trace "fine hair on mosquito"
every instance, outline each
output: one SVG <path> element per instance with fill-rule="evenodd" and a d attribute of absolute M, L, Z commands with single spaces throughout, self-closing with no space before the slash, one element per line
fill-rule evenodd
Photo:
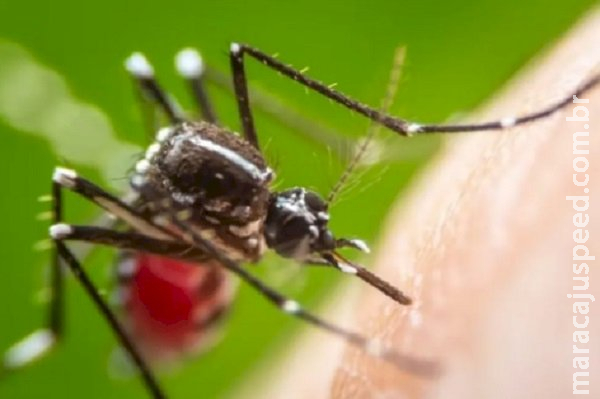
<path fill-rule="evenodd" d="M 403 52 L 397 54 L 387 95 L 379 108 L 369 107 L 310 77 L 260 50 L 244 44 L 232 43 L 229 52 L 234 92 L 241 123 L 241 135 L 230 131 L 221 124 L 205 88 L 205 63 L 196 50 L 184 49 L 176 56 L 176 68 L 187 84 L 198 108 L 199 120 L 189 119 L 156 79 L 153 67 L 142 53 L 133 53 L 124 63 L 143 98 L 168 119 L 168 126 L 158 129 L 152 142 L 135 165 L 130 177 L 131 193 L 119 198 L 70 169 L 56 167 L 52 179 L 52 222 L 49 233 L 54 245 L 52 256 L 51 298 L 46 326 L 30 335 L 9 349 L 4 358 L 4 369 L 17 369 L 47 353 L 61 338 L 63 331 L 63 264 L 70 270 L 92 300 L 137 369 L 151 397 L 167 398 L 151 367 L 153 360 L 173 357 L 206 344 L 208 332 L 225 315 L 234 295 L 229 276 L 234 275 L 283 312 L 330 333 L 403 371 L 427 378 L 435 378 L 441 371 L 440 359 L 424 359 L 398 352 L 384 343 L 336 325 L 314 315 L 297 302 L 264 283 L 241 264 L 258 262 L 268 249 L 304 265 L 315 265 L 335 270 L 360 279 L 400 305 L 407 306 L 413 301 L 397 287 L 342 255 L 339 250 L 346 247 L 369 253 L 368 244 L 357 238 L 339 236 L 329 229 L 330 206 L 363 156 L 370 140 L 379 127 L 385 127 L 401 136 L 432 133 L 502 131 L 550 116 L 600 81 L 600 75 L 593 76 L 567 97 L 536 112 L 483 123 L 447 125 L 423 124 L 401 119 L 388 113 L 394 94 Z M 349 109 L 370 119 L 372 124 L 366 137 L 332 191 L 326 197 L 303 187 L 292 187 L 279 191 L 270 187 L 276 176 L 264 158 L 253 117 L 245 67 L 248 57 Z M 117 248 L 120 252 L 116 276 L 122 293 L 123 318 L 116 315 L 90 279 L 68 241 L 78 241 Z M 115 223 L 84 225 L 66 224 L 63 218 L 63 190 L 74 192 L 116 218 Z M 184 322 L 175 330 L 162 328 L 165 322 L 174 318 Z M 189 305 L 183 306 L 172 298 L 184 298 Z"/>

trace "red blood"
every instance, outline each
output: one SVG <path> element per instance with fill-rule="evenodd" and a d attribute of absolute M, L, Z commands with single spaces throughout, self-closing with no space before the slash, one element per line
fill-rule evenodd
<path fill-rule="evenodd" d="M 149 359 L 160 360 L 174 359 L 199 347 L 213 323 L 230 303 L 232 291 L 228 277 L 223 269 L 216 264 L 209 262 L 199 265 L 142 253 L 134 255 L 136 268 L 131 280 L 126 283 L 128 295 L 123 300 L 125 321 L 136 341 Z"/>

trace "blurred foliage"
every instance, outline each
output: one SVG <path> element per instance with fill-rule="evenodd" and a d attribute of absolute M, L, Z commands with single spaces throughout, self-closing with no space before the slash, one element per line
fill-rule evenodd
<path fill-rule="evenodd" d="M 407 58 L 399 98 L 392 109 L 393 113 L 424 122 L 440 121 L 471 109 L 488 97 L 527 61 L 566 32 L 595 1 L 566 2 L 561 0 L 451 1 L 312 1 L 297 2 L 253 1 L 137 2 L 108 0 L 101 2 L 57 2 L 3 2 L 0 6 L 0 43 L 58 74 L 50 79 L 62 94 L 94 115 L 89 118 L 66 118 L 50 132 L 33 122 L 46 107 L 56 109 L 55 98 L 38 98 L 34 110 L 20 104 L 40 89 L 24 83 L 0 96 L 1 178 L 4 186 L 0 201 L 3 223 L 1 244 L 3 263 L 0 285 L 0 348 L 4 348 L 41 324 L 46 315 L 39 299 L 44 280 L 47 253 L 33 251 L 33 244 L 46 236 L 47 224 L 34 218 L 48 207 L 35 199 L 48 191 L 51 171 L 57 163 L 73 164 L 86 176 L 109 186 L 124 186 L 127 169 L 121 162 L 135 159 L 136 153 L 147 141 L 129 79 L 122 69 L 123 59 L 134 50 L 144 51 L 152 60 L 163 84 L 188 106 L 185 89 L 173 71 L 173 54 L 183 46 L 199 47 L 211 67 L 228 72 L 227 51 L 232 40 L 250 43 L 299 67 L 310 66 L 308 74 L 325 82 L 337 82 L 339 89 L 367 103 L 377 104 L 384 92 L 394 49 L 399 45 L 407 46 Z M 107 364 L 115 340 L 75 282 L 68 283 L 66 340 L 56 352 L 35 365 L 0 382 L 1 398 L 145 398 L 146 394 L 136 378 L 114 378 Z M 276 349 L 284 350 L 299 323 L 283 316 L 243 286 L 221 345 L 160 376 L 172 398 L 225 397 Z M 267 155 L 277 166 L 280 186 L 305 185 L 326 194 L 344 166 L 325 149 L 258 112 L 257 122 L 262 143 L 268 143 Z M 383 179 L 334 206 L 332 226 L 339 234 L 360 236 L 374 242 L 389 206 L 424 161 L 424 155 L 393 161 Z M 282 103 L 352 137 L 363 135 L 369 123 L 253 62 L 247 65 L 251 83 L 276 95 Z M 294 272 L 277 285 L 313 307 L 339 280 L 328 272 Z M 85 263 L 96 281 L 103 287 L 110 287 L 111 251 L 101 250 Z M 239 127 L 233 99 L 221 90 L 212 90 L 221 120 L 234 129 Z M 97 215 L 97 210 L 73 196 L 68 196 L 68 220 L 83 222 Z M 254 270 L 273 282 L 272 274 L 288 266 L 272 257 Z M 6 89 L 13 80 L 6 53 L 0 52 L 0 87 Z M 361 182 L 368 182 L 381 174 L 377 170 L 363 175 Z M 21 112 L 18 122 L 8 114 L 17 104 Z M 117 135 L 99 141 L 97 131 Z"/>

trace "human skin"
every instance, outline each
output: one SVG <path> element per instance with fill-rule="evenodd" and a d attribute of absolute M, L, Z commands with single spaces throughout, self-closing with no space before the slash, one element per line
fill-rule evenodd
<path fill-rule="evenodd" d="M 566 294 L 577 293 L 592 294 L 600 300 L 598 263 L 600 256 L 600 86 L 580 98 L 590 99 L 588 104 L 574 104 L 548 119 L 500 133 L 462 134 L 447 140 L 443 151 L 423 175 L 410 194 L 391 215 L 375 264 L 377 271 L 413 295 L 415 302 L 410 308 L 399 308 L 385 298 L 369 290 L 362 290 L 356 311 L 355 327 L 401 351 L 417 356 L 438 359 L 444 371 L 439 379 L 423 379 L 409 373 L 403 373 L 360 351 L 348 348 L 339 362 L 330 390 L 332 398 L 566 398 L 572 396 L 572 374 L 577 371 L 572 365 L 574 356 L 573 345 L 590 349 L 590 394 L 600 392 L 600 340 L 600 327 L 598 305 L 590 303 L 589 323 L 590 341 L 586 344 L 573 342 L 573 302 Z M 600 65 L 600 13 L 595 13 L 575 29 L 545 57 L 537 62 L 472 120 L 491 120 L 524 113 L 558 100 L 596 71 Z M 586 276 L 574 274 L 573 265 L 585 262 L 573 260 L 574 235 L 573 204 L 565 196 L 589 195 L 589 238 L 585 244 L 598 260 L 588 262 L 590 288 L 586 291 L 574 291 L 572 278 Z M 589 170 L 577 175 L 580 181 L 589 173 L 588 185 L 577 187 L 573 182 L 573 160 L 583 155 L 589 161 Z M 573 133 L 589 130 L 590 145 L 588 155 L 573 154 Z M 589 122 L 566 121 L 577 105 L 584 105 L 589 111 Z"/>
<path fill-rule="evenodd" d="M 373 264 L 376 272 L 411 295 L 415 301 L 411 307 L 401 307 L 367 286 L 337 297 L 323 314 L 401 352 L 438 361 L 444 372 L 438 379 L 425 379 L 404 371 L 315 330 L 305 335 L 269 379 L 268 387 L 255 397 L 318 398 L 510 398 L 571 398 L 573 373 L 580 370 L 573 368 L 573 357 L 573 345 L 590 349 L 590 395 L 595 396 L 600 389 L 600 329 L 598 305 L 591 302 L 589 331 L 590 341 L 586 344 L 573 342 L 573 301 L 566 294 L 590 293 L 600 300 L 598 261 L 589 261 L 589 274 L 573 274 L 573 260 L 574 204 L 564 198 L 570 195 L 589 195 L 589 239 L 585 243 L 591 254 L 600 257 L 600 112 L 600 86 L 585 94 L 589 111 L 590 122 L 567 122 L 565 117 L 573 115 L 574 103 L 546 120 L 500 132 L 458 134 L 445 140 L 444 148 L 390 215 Z M 600 66 L 600 11 L 584 20 L 549 52 L 537 60 L 488 105 L 468 120 L 485 121 L 531 112 L 566 97 Z M 573 159 L 583 155 L 589 160 L 589 170 L 577 176 L 589 175 L 588 194 L 573 184 Z M 584 123 L 589 123 L 589 154 L 573 156 L 573 133 L 584 130 Z M 590 277 L 588 291 L 573 291 L 573 277 Z M 340 313 L 340 306 L 351 311 Z"/>

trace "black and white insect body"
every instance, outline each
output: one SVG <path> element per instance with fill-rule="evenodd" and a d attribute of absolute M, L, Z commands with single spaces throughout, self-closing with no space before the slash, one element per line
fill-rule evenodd
<path fill-rule="evenodd" d="M 139 193 L 141 202 L 152 208 L 155 203 L 167 201 L 170 210 L 179 213 L 179 218 L 211 238 L 212 243 L 234 260 L 252 262 L 258 261 L 268 246 L 284 257 L 305 261 L 347 245 L 366 250 L 366 246 L 359 240 L 336 240 L 328 227 L 329 216 L 326 202 L 316 193 L 299 187 L 279 192 L 271 192 L 269 186 L 275 175 L 257 149 L 235 134 L 215 125 L 205 122 L 183 122 L 171 127 L 161 129 L 157 135 L 157 142 L 150 145 L 144 158 L 137 162 L 136 171 L 131 180 L 132 188 Z"/>
<path fill-rule="evenodd" d="M 359 278 L 400 304 L 408 305 L 412 300 L 391 284 L 339 254 L 338 248 L 348 247 L 368 252 L 368 248 L 362 240 L 338 238 L 329 230 L 329 202 L 313 191 L 298 187 L 276 192 L 270 188 L 275 175 L 262 156 L 252 116 L 244 66 L 244 56 L 250 56 L 268 67 L 403 136 L 436 132 L 499 131 L 549 116 L 600 82 L 600 75 L 593 76 L 570 95 L 540 111 L 518 117 L 512 116 L 488 123 L 461 125 L 425 125 L 404 120 L 358 102 L 252 47 L 235 43 L 229 48 L 233 82 L 243 133 L 238 136 L 220 125 L 206 93 L 203 82 L 204 63 L 195 50 L 186 49 L 177 56 L 177 69 L 187 81 L 204 121 L 192 121 L 186 117 L 155 80 L 153 68 L 142 54 L 134 53 L 125 64 L 144 96 L 164 113 L 171 125 L 158 131 L 155 140 L 137 163 L 131 179 L 132 195 L 119 199 L 69 169 L 57 168 L 53 174 L 52 191 L 54 224 L 49 229 L 55 246 L 52 265 L 52 296 L 47 327 L 28 336 L 8 351 L 4 363 L 5 368 L 13 369 L 26 365 L 51 349 L 61 335 L 63 328 L 62 306 L 63 287 L 62 262 L 70 269 L 91 298 L 140 372 L 146 387 L 154 398 L 166 397 L 149 365 L 156 353 L 181 353 L 196 345 L 224 314 L 232 299 L 228 275 L 234 274 L 282 311 L 337 336 L 404 371 L 427 377 L 437 376 L 440 371 L 438 362 L 401 354 L 380 342 L 328 322 L 306 311 L 300 304 L 267 285 L 241 266 L 242 262 L 257 262 L 268 248 L 287 258 L 328 267 Z M 90 279 L 66 241 L 81 241 L 114 247 L 130 254 L 118 266 L 121 288 L 125 288 L 123 318 L 115 315 Z M 124 227 L 100 225 L 80 226 L 63 223 L 62 190 L 75 192 L 116 217 Z"/>
<path fill-rule="evenodd" d="M 150 146 L 145 158 L 138 162 L 132 181 L 132 188 L 140 193 L 142 202 L 150 205 L 156 202 L 169 201 L 168 207 L 173 211 L 181 211 L 188 224 L 211 236 L 212 243 L 236 260 L 256 262 L 265 250 L 262 225 L 267 213 L 270 197 L 269 184 L 274 176 L 272 170 L 268 167 L 259 151 L 239 137 L 215 125 L 204 122 L 183 122 L 159 132 L 156 143 Z"/>

